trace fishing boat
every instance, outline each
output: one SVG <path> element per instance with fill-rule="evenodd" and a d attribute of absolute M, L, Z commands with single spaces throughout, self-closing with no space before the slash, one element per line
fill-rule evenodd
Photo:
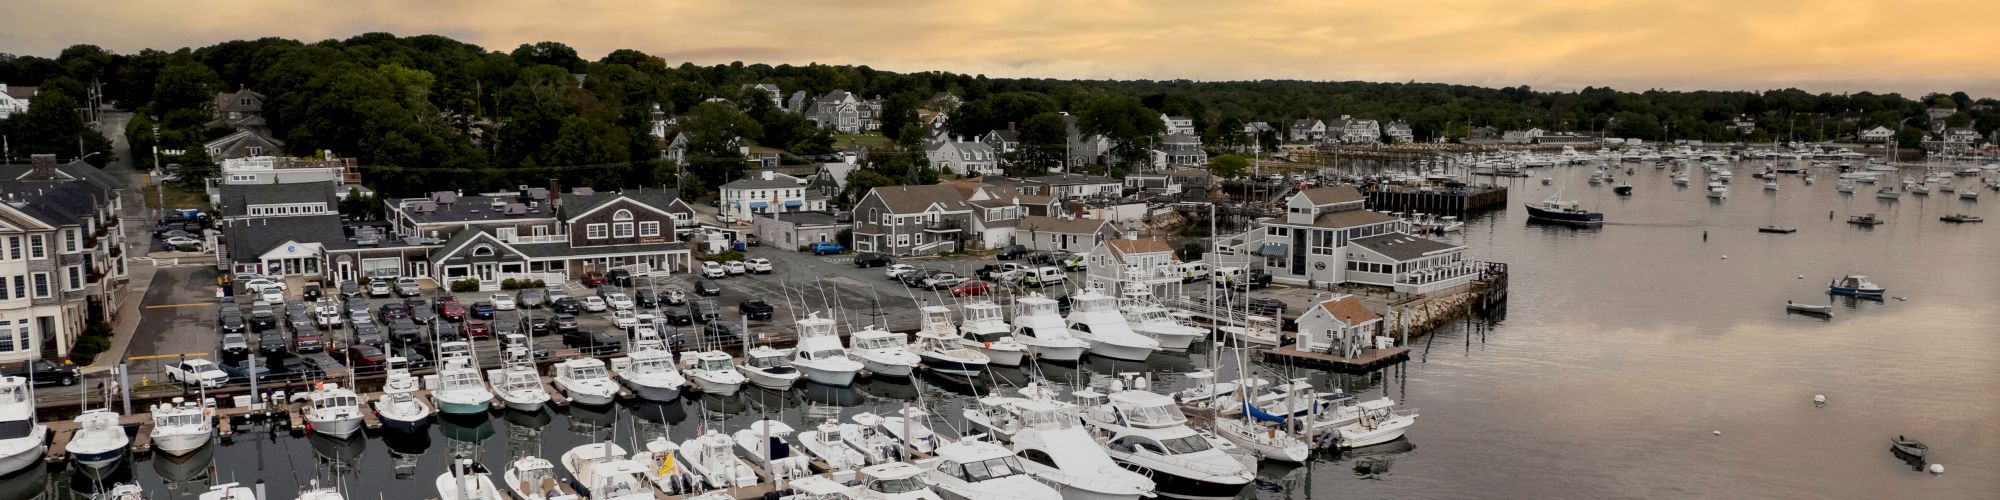
<path fill-rule="evenodd" d="M 1823 305 L 1805 304 L 1787 301 L 1785 309 L 1789 312 L 1812 315 L 1829 316 L 1832 314 L 1832 305 Z"/>
<path fill-rule="evenodd" d="M 347 439 L 361 429 L 362 419 L 359 398 L 352 390 L 333 383 L 321 382 L 318 388 L 307 393 L 308 404 L 305 419 L 310 429 L 316 433 L 339 439 Z"/>
<path fill-rule="evenodd" d="M 682 442 L 677 452 L 678 465 L 685 467 L 710 488 L 742 488 L 754 485 L 760 480 L 754 468 L 735 455 L 734 451 L 735 441 L 711 428 L 703 434 Z"/>
<path fill-rule="evenodd" d="M 1706 197 L 1713 199 L 1722 199 L 1727 197 L 1729 193 L 1729 189 L 1724 183 L 1711 181 L 1706 188 Z"/>
<path fill-rule="evenodd" d="M 1831 280 L 1828 285 L 1829 294 L 1863 297 L 1882 297 L 1887 289 L 1868 280 L 1866 276 L 1860 275 L 1849 275 L 1842 278 Z"/>
<path fill-rule="evenodd" d="M 1970 189 L 1958 191 L 1958 195 L 1961 200 L 1968 200 L 1977 201 L 1979 197 L 1979 194 L 1976 190 Z"/>
<path fill-rule="evenodd" d="M 803 373 L 806 379 L 815 383 L 837 387 L 850 386 L 863 368 L 863 364 L 849 357 L 839 338 L 834 320 L 819 317 L 817 312 L 812 312 L 807 318 L 798 320 L 796 325 L 798 342 L 791 363 L 792 367 Z"/>
<path fill-rule="evenodd" d="M 1763 183 L 1763 189 L 1766 191 L 1778 191 L 1779 187 L 1778 183 L 1774 180 L 1770 180 Z"/>
<path fill-rule="evenodd" d="M 881 417 L 872 413 L 864 412 L 850 417 L 852 423 L 840 424 L 840 437 L 848 447 L 864 455 L 868 463 L 875 464 L 899 461 L 907 458 L 907 450 L 879 428 Z"/>
<path fill-rule="evenodd" d="M 481 415 L 489 410 L 493 397 L 470 354 L 469 343 L 453 341 L 441 343 L 438 348 L 442 355 L 439 364 L 437 384 L 430 392 L 433 404 L 441 412 L 451 415 Z"/>
<path fill-rule="evenodd" d="M 74 419 L 76 428 L 65 450 L 75 462 L 92 469 L 103 469 L 116 464 L 126 456 L 130 443 L 130 438 L 119 423 L 120 416 L 111 410 L 99 408 L 85 411 Z"/>
<path fill-rule="evenodd" d="M 556 474 L 554 464 L 543 458 L 532 456 L 523 456 L 514 460 L 503 473 L 503 480 L 515 497 L 521 500 L 578 500 L 577 496 L 566 488 Z"/>
<path fill-rule="evenodd" d="M 1530 221 L 1562 224 L 1583 225 L 1597 225 L 1603 223 L 1604 217 L 1602 213 L 1581 209 L 1578 202 L 1562 199 L 1560 190 L 1549 198 L 1539 203 L 1526 205 Z"/>
<path fill-rule="evenodd" d="M 965 304 L 963 308 L 965 315 L 957 330 L 962 346 L 977 350 L 987 356 L 990 364 L 1001 366 L 1020 366 L 1028 354 L 1027 347 L 1014 339 L 1008 325 L 1002 317 L 1002 308 L 988 299 Z M 937 312 L 926 309 L 925 327 L 942 330 L 949 325 L 949 311 Z M 940 319 L 947 324 L 932 324 Z"/>
<path fill-rule="evenodd" d="M 440 500 L 508 500 L 507 494 L 502 492 L 493 482 L 487 469 L 482 465 L 469 459 L 460 459 L 449 465 L 452 469 L 437 476 L 434 481 Z"/>
<path fill-rule="evenodd" d="M 1757 230 L 1761 233 L 1769 233 L 1788 234 L 1796 232 L 1796 228 L 1790 226 L 1776 225 L 1762 226 Z"/>
<path fill-rule="evenodd" d="M 836 420 L 828 417 L 811 429 L 798 434 L 799 448 L 810 457 L 818 459 L 834 470 L 852 470 L 868 464 L 867 456 L 859 451 L 848 446 L 843 436 L 843 426 Z"/>
<path fill-rule="evenodd" d="M 967 376 L 983 373 L 990 361 L 986 355 L 975 349 L 964 347 L 957 338 L 942 333 L 925 330 L 917 333 L 915 342 L 909 346 L 910 351 L 916 354 L 923 366 L 936 373 Z"/>
<path fill-rule="evenodd" d="M 1905 436 L 1900 435 L 1890 440 L 1893 449 L 1896 453 L 1920 459 L 1926 457 L 1928 450 L 1928 446 L 1918 440 L 1906 438 Z"/>
<path fill-rule="evenodd" d="M 575 480 L 574 488 L 582 496 L 591 500 L 638 500 L 654 498 L 654 493 L 647 488 L 648 483 L 641 478 L 645 468 L 623 457 L 625 450 L 613 443 L 591 443 L 575 447 L 562 454 L 559 460 L 562 466 Z"/>
<path fill-rule="evenodd" d="M 688 382 L 674 363 L 673 355 L 667 348 L 665 343 L 653 329 L 641 328 L 633 343 L 634 347 L 626 356 L 612 359 L 612 370 L 619 382 L 641 399 L 658 402 L 672 401 L 680 397 L 680 392 Z"/>
<path fill-rule="evenodd" d="M 781 391 L 790 390 L 804 375 L 792 366 L 788 359 L 792 354 L 791 350 L 774 348 L 769 346 L 758 346 L 746 352 L 745 363 L 736 366 L 750 383 L 759 387 Z"/>
<path fill-rule="evenodd" d="M 1229 499 L 1240 495 L 1255 477 L 1253 470 L 1224 451 L 1224 446 L 1234 446 L 1218 437 L 1201 434 L 1188 427 L 1186 417 L 1176 402 L 1163 395 L 1141 390 L 1121 390 L 1112 392 L 1102 403 L 1090 405 L 1082 414 L 1085 425 L 1104 435 L 1105 448 L 1111 459 L 1126 469 L 1151 477 L 1156 484 L 1156 494 L 1165 497 L 1191 499 Z"/>
<path fill-rule="evenodd" d="M 1037 359 L 1061 362 L 1076 362 L 1091 345 L 1087 342 L 1073 337 L 1059 312 L 1058 303 L 1035 291 L 1016 300 L 1017 311 L 1013 321 L 1013 338 L 1027 347 L 1029 353 Z"/>
<path fill-rule="evenodd" d="M 1836 186 L 1836 191 L 1842 193 L 1853 193 L 1858 187 L 1853 183 L 1848 181 L 1841 181 Z"/>
<path fill-rule="evenodd" d="M 639 464 L 644 472 L 641 477 L 652 484 L 655 490 L 670 496 L 680 496 L 691 495 L 707 489 L 700 478 L 677 463 L 678 445 L 669 440 L 664 435 L 647 441 L 644 445 L 644 449 L 633 453 L 630 460 Z"/>
<path fill-rule="evenodd" d="M 1954 223 L 1970 223 L 1983 222 L 1983 217 L 1967 214 L 1951 214 L 1940 217 L 1940 221 Z"/>
<path fill-rule="evenodd" d="M 1243 324 L 1227 324 L 1217 327 L 1217 332 L 1235 341 L 1235 345 L 1276 346 L 1280 345 L 1283 333 L 1279 321 L 1274 318 L 1256 315 L 1247 315 Z"/>
<path fill-rule="evenodd" d="M 874 416 L 875 426 L 888 438 L 920 453 L 932 454 L 938 446 L 943 445 L 943 438 L 934 432 L 928 424 L 931 413 L 919 407 L 909 406 L 887 415 Z M 863 422 L 862 415 L 870 415 L 865 413 L 856 415 L 854 419 L 857 423 Z"/>
<path fill-rule="evenodd" d="M 1912 195 L 1919 196 L 1927 196 L 1932 192 L 1928 185 L 1922 184 L 1914 184 L 1907 189 Z"/>
<path fill-rule="evenodd" d="M 745 429 L 736 431 L 733 435 L 738 455 L 749 460 L 752 464 L 763 467 L 774 479 L 787 480 L 810 475 L 810 458 L 797 452 L 798 448 L 792 441 L 794 429 L 781 422 L 767 418 L 750 423 Z"/>
<path fill-rule="evenodd" d="M 1014 422 L 1019 422 L 1010 439 L 1015 454 L 1028 459 L 1021 462 L 1030 475 L 1056 488 L 1064 499 L 1115 500 L 1131 500 L 1154 496 L 1154 481 L 1144 475 L 1121 468 L 1080 424 L 1073 409 L 1067 405 L 1058 405 L 1038 400 L 1014 399 L 1010 405 Z"/>
<path fill-rule="evenodd" d="M 318 484 L 318 480 L 314 479 L 309 481 L 307 486 L 295 497 L 295 500 L 344 500 L 344 495 L 336 488 L 332 486 L 322 486 Z"/>
<path fill-rule="evenodd" d="M 907 346 L 904 334 L 887 331 L 876 326 L 870 325 L 853 333 L 850 339 L 851 348 L 849 352 L 863 363 L 864 367 L 872 376 L 883 377 L 907 377 L 921 361 Z"/>
<path fill-rule="evenodd" d="M 941 498 L 924 479 L 926 469 L 902 462 L 893 462 L 874 465 L 860 469 L 858 475 L 862 485 L 855 487 L 836 500 L 937 500 Z"/>
<path fill-rule="evenodd" d="M 698 352 L 682 352 L 682 362 L 689 367 L 684 372 L 704 394 L 719 396 L 731 396 L 736 394 L 748 380 L 735 368 L 732 357 L 723 351 L 711 350 Z"/>
<path fill-rule="evenodd" d="M 259 500 L 251 488 L 243 486 L 237 483 L 232 482 L 213 486 L 207 491 L 198 496 L 199 500 Z"/>
<path fill-rule="evenodd" d="M 1880 225 L 1887 222 L 1880 219 L 1873 213 L 1851 216 L 1847 223 L 1852 224 L 1866 226 Z"/>
<path fill-rule="evenodd" d="M 583 357 L 561 361 L 552 367 L 552 384 L 575 404 L 594 406 L 604 406 L 613 403 L 616 399 L 619 386 L 609 375 L 602 360 L 592 357 Z"/>
<path fill-rule="evenodd" d="M 1130 361 L 1143 361 L 1161 346 L 1159 342 L 1147 336 L 1135 333 L 1119 310 L 1117 299 L 1105 293 L 1100 283 L 1088 286 L 1079 294 L 1072 297 L 1072 310 L 1067 319 L 1071 335 L 1090 344 L 1089 353 L 1107 358 Z"/>
<path fill-rule="evenodd" d="M 382 389 L 382 393 L 374 403 L 374 409 L 383 425 L 389 428 L 406 432 L 413 432 L 428 425 L 431 412 L 430 407 L 415 395 L 420 386 L 420 380 L 409 372 L 407 359 L 399 356 L 386 358 L 384 367 L 386 374 Z"/>
<path fill-rule="evenodd" d="M 1208 335 L 1208 330 L 1195 326 L 1189 316 L 1179 314 L 1155 301 L 1145 285 L 1136 282 L 1128 285 L 1123 297 L 1121 310 L 1131 330 L 1139 334 L 1151 337 L 1158 343 L 1159 349 L 1169 351 L 1186 351 L 1193 342 Z"/>
<path fill-rule="evenodd" d="M 186 402 L 182 397 L 175 397 L 168 403 L 153 404 L 150 411 L 153 421 L 151 436 L 152 448 L 167 455 L 180 456 L 205 446 L 212 439 L 214 428 L 212 419 L 205 409 L 193 402 Z"/>
<path fill-rule="evenodd" d="M 1344 449 L 1360 448 L 1387 443 L 1401 438 L 1409 427 L 1413 426 L 1418 415 L 1415 410 L 1392 410 L 1385 408 L 1364 410 L 1357 422 L 1334 429 L 1332 436 L 1337 446 Z"/>
<path fill-rule="evenodd" d="M 541 376 L 536 369 L 527 338 L 520 334 L 508 334 L 504 351 L 503 367 L 487 371 L 493 383 L 492 390 L 509 409 L 526 412 L 540 411 L 550 400 L 550 395 L 544 387 Z"/>
<path fill-rule="evenodd" d="M 1057 490 L 1038 481 L 1026 471 L 1019 458 L 1000 445 L 985 441 L 963 440 L 939 447 L 935 461 L 929 465 L 928 482 L 935 488 L 954 498 L 1003 498 L 1029 500 L 1059 500 L 1064 498 Z"/>

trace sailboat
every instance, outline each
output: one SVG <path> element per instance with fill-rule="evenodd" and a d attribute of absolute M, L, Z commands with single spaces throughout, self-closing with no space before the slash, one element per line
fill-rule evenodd
<path fill-rule="evenodd" d="M 804 373 L 806 379 L 815 383 L 837 387 L 849 386 L 862 369 L 863 364 L 850 358 L 841 343 L 833 320 L 819 317 L 818 312 L 812 312 L 807 318 L 796 321 L 798 343 L 791 361 L 792 367 Z"/>
<path fill-rule="evenodd" d="M 611 361 L 612 369 L 619 382 L 641 399 L 659 402 L 674 401 L 688 382 L 675 365 L 672 354 L 654 329 L 641 327 L 633 341 L 634 348 L 625 357 L 615 358 Z"/>
<path fill-rule="evenodd" d="M 1016 303 L 1019 309 L 1013 320 L 1013 336 L 1016 341 L 1026 346 L 1030 354 L 1040 361 L 1076 362 L 1091 344 L 1070 335 L 1070 330 L 1060 315 L 1057 302 L 1038 293 L 1031 293 L 1018 299 Z"/>
<path fill-rule="evenodd" d="M 374 408 L 384 426 L 406 432 L 413 432 L 428 425 L 431 408 L 415 395 L 420 386 L 420 381 L 408 371 L 406 358 L 398 356 L 385 359 L 385 365 L 387 374 L 382 388 L 383 392 L 374 404 Z"/>
<path fill-rule="evenodd" d="M 170 456 L 181 456 L 207 445 L 213 436 L 214 426 L 210 415 L 196 403 L 184 401 L 184 398 L 176 397 L 169 403 L 154 404 L 150 409 L 154 422 L 150 437 L 153 449 Z"/>

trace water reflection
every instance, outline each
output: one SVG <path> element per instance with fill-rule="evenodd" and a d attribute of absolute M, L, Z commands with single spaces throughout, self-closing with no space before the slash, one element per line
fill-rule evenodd
<path fill-rule="evenodd" d="M 867 395 L 878 398 L 907 401 L 916 399 L 918 392 L 911 379 L 905 378 L 878 377 L 861 377 L 854 386 Z"/>
<path fill-rule="evenodd" d="M 0 477 L 0 498 L 21 499 L 36 498 L 47 490 L 50 477 L 46 464 L 38 462 L 9 476 Z"/>
<path fill-rule="evenodd" d="M 358 433 L 353 437 L 346 439 L 335 438 L 322 434 L 314 433 L 309 439 L 319 467 L 321 477 L 333 477 L 349 475 L 355 472 L 360 458 L 365 451 L 369 439 Z"/>
<path fill-rule="evenodd" d="M 207 486 L 201 482 L 208 480 L 218 444 L 211 443 L 180 456 L 175 456 L 164 453 L 155 453 L 150 460 L 152 469 L 162 483 L 170 491 L 185 495 L 197 494 L 206 490 Z"/>
<path fill-rule="evenodd" d="M 799 390 L 806 402 L 819 405 L 842 407 L 851 407 L 861 405 L 866 401 L 866 397 L 855 386 L 843 386 L 839 387 L 807 382 L 800 384 Z"/>

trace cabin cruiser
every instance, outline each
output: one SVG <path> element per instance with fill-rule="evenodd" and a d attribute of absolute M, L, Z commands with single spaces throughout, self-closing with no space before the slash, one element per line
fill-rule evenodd
<path fill-rule="evenodd" d="M 673 356 L 657 333 L 649 328 L 641 328 L 634 342 L 634 348 L 624 357 L 614 358 L 611 363 L 613 372 L 620 383 L 640 398 L 650 401 L 663 402 L 672 401 L 680 397 L 680 391 L 688 382 L 673 362 Z"/>
<path fill-rule="evenodd" d="M 577 496 L 564 488 L 562 482 L 555 473 L 555 465 L 548 460 L 530 455 L 515 459 L 503 473 L 503 480 L 515 498 L 523 500 L 579 500 Z"/>
<path fill-rule="evenodd" d="M 869 464 L 866 455 L 848 446 L 843 437 L 843 426 L 836 420 L 830 418 L 824 420 L 812 429 L 799 433 L 798 440 L 801 449 L 809 456 L 818 459 L 834 470 L 850 470 Z"/>
<path fill-rule="evenodd" d="M 1868 280 L 1867 276 L 1859 275 L 1849 275 L 1845 277 L 1830 281 L 1828 285 L 1829 294 L 1863 297 L 1882 297 L 1885 293 L 1885 288 Z"/>
<path fill-rule="evenodd" d="M 507 495 L 494 485 L 489 473 L 485 467 L 469 459 L 459 459 L 450 465 L 451 470 L 438 475 L 434 481 L 440 499 L 453 500 L 508 500 Z"/>
<path fill-rule="evenodd" d="M 623 448 L 611 443 L 592 443 L 576 447 L 564 453 L 560 458 L 561 465 L 576 480 L 578 493 L 591 500 L 642 500 L 654 498 L 654 494 L 640 476 L 646 471 L 638 463 L 625 459 Z"/>
<path fill-rule="evenodd" d="M 308 405 L 306 409 L 305 420 L 313 432 L 339 439 L 347 439 L 360 430 L 362 419 L 358 396 L 351 390 L 332 383 L 322 383 L 319 388 L 307 393 Z"/>
<path fill-rule="evenodd" d="M 797 321 L 797 345 L 790 365 L 804 374 L 806 379 L 812 382 L 837 387 L 849 386 L 863 368 L 863 364 L 850 358 L 842 346 L 833 320 L 819 317 L 815 311 L 806 318 Z"/>
<path fill-rule="evenodd" d="M 124 458 L 130 445 L 130 438 L 119 423 L 120 415 L 108 409 L 92 409 L 84 412 L 75 418 L 76 429 L 65 449 L 77 463 L 92 469 L 103 469 L 115 464 Z"/>
<path fill-rule="evenodd" d="M 1018 311 L 1013 320 L 1013 336 L 1016 341 L 1026 346 L 1030 355 L 1037 359 L 1062 362 L 1075 362 L 1092 344 L 1072 336 L 1059 311 L 1057 302 L 1038 293 L 1031 293 L 1017 300 Z"/>
<path fill-rule="evenodd" d="M 949 334 L 927 330 L 917 332 L 916 342 L 909 346 L 910 351 L 916 354 L 923 364 L 932 371 L 940 374 L 969 376 L 981 374 L 990 362 L 986 355 L 975 349 L 964 347 L 958 339 Z"/>
<path fill-rule="evenodd" d="M 661 435 L 645 443 L 645 449 L 634 453 L 630 459 L 638 463 L 646 472 L 642 475 L 643 479 L 650 481 L 657 491 L 670 495 L 689 495 L 706 489 L 697 475 L 682 467 L 674 466 L 679 446 Z"/>
<path fill-rule="evenodd" d="M 1727 187 L 1724 183 L 1711 181 L 1708 185 L 1706 192 L 1707 197 L 1713 199 L 1721 199 L 1727 197 L 1729 191 Z"/>
<path fill-rule="evenodd" d="M 1064 499 L 1115 500 L 1131 500 L 1154 496 L 1154 481 L 1142 474 L 1120 468 L 1082 426 L 1067 405 L 1058 406 L 1035 400 L 1018 400 L 1012 404 L 1020 428 L 1012 436 L 1012 447 L 1030 474 L 1042 481 L 1056 487 Z"/>
<path fill-rule="evenodd" d="M 925 469 L 908 463 L 900 462 L 891 462 L 862 468 L 858 475 L 862 484 L 849 492 L 847 496 L 856 500 L 937 500 L 941 499 L 924 479 L 926 473 Z"/>
<path fill-rule="evenodd" d="M 935 331 L 943 337 L 960 336 L 959 343 L 964 347 L 976 350 L 986 356 L 990 364 L 1004 366 L 1019 366 L 1028 353 L 1026 346 L 1013 339 L 1008 326 L 1002 318 L 1000 306 L 990 301 L 982 300 L 964 306 L 965 316 L 962 323 L 956 327 L 952 326 L 949 309 L 942 306 L 930 306 L 922 308 L 921 331 Z"/>
<path fill-rule="evenodd" d="M 759 477 L 751 466 L 735 455 L 734 450 L 735 441 L 712 428 L 704 434 L 684 441 L 678 449 L 679 465 L 686 467 L 711 488 L 739 488 L 752 486 L 759 481 Z"/>
<path fill-rule="evenodd" d="M 865 412 L 850 417 L 854 423 L 840 424 L 840 438 L 850 448 L 865 455 L 867 462 L 876 464 L 899 461 L 907 458 L 907 448 L 902 446 L 880 428 L 881 416 Z"/>
<path fill-rule="evenodd" d="M 1189 499 L 1234 499 L 1254 478 L 1254 471 L 1222 450 L 1235 446 L 1220 438 L 1198 433 L 1186 425 L 1186 417 L 1172 398 L 1142 390 L 1119 390 L 1110 394 L 1103 403 L 1092 406 L 1083 413 L 1085 425 L 1109 436 L 1106 448 L 1111 458 L 1125 468 L 1153 478 L 1159 496 Z"/>
<path fill-rule="evenodd" d="M 212 438 L 214 428 L 212 419 L 205 409 L 193 402 L 185 402 L 184 398 L 174 397 L 170 403 L 154 404 L 150 413 L 154 420 L 151 434 L 152 448 L 167 455 L 180 456 L 205 446 Z"/>
<path fill-rule="evenodd" d="M 416 396 L 415 392 L 420 388 L 420 380 L 409 372 L 407 360 L 399 356 L 387 358 L 384 365 L 386 374 L 381 395 L 374 403 L 374 409 L 384 426 L 401 431 L 412 432 L 428 425 L 431 411 L 430 407 Z"/>
<path fill-rule="evenodd" d="M 688 367 L 685 371 L 686 376 L 694 381 L 703 393 L 718 396 L 731 396 L 737 393 L 746 382 L 746 378 L 734 368 L 733 357 L 722 351 L 713 350 L 707 351 L 682 353 L 682 360 Z"/>
<path fill-rule="evenodd" d="M 488 371 L 488 376 L 493 382 L 492 392 L 496 393 L 509 409 L 526 412 L 539 411 L 552 398 L 543 385 L 541 376 L 536 370 L 527 338 L 520 334 L 509 334 L 507 338 L 503 367 Z"/>
<path fill-rule="evenodd" d="M 1526 205 L 1530 221 L 1560 224 L 1583 225 L 1601 225 L 1604 220 L 1604 215 L 1600 212 L 1591 211 L 1580 208 L 1580 202 L 1562 199 L 1562 194 L 1559 190 L 1549 198 L 1540 203 Z"/>
<path fill-rule="evenodd" d="M 908 377 L 921 360 L 909 350 L 903 334 L 891 332 L 871 325 L 852 333 L 850 354 L 861 361 L 868 372 L 874 376 L 899 377 Z"/>
<path fill-rule="evenodd" d="M 439 345 L 440 357 L 437 386 L 432 389 L 430 394 L 433 403 L 441 413 L 453 415 L 477 415 L 486 413 L 490 407 L 493 397 L 470 354 L 469 344 L 462 342 L 444 342 Z"/>
<path fill-rule="evenodd" d="M 1161 346 L 1158 341 L 1133 331 L 1119 310 L 1116 298 L 1104 293 L 1102 286 L 1091 286 L 1072 298 L 1072 310 L 1067 319 L 1072 336 L 1090 343 L 1089 353 L 1118 360 L 1143 361 Z"/>
<path fill-rule="evenodd" d="M 794 429 L 784 423 L 766 418 L 749 424 L 746 428 L 735 432 L 733 436 L 739 455 L 756 465 L 763 466 L 773 477 L 787 480 L 810 475 L 810 460 L 806 455 L 797 454 L 798 447 L 791 442 Z"/>
<path fill-rule="evenodd" d="M 788 360 L 792 353 L 791 350 L 774 348 L 767 346 L 759 346 L 749 350 L 746 354 L 745 363 L 736 367 L 752 385 L 779 391 L 790 390 L 804 375 L 792 366 Z"/>
<path fill-rule="evenodd" d="M 608 374 L 603 361 L 592 356 L 566 360 L 553 366 L 552 384 L 560 390 L 574 403 L 583 405 L 600 406 L 608 405 L 615 401 L 620 387 Z"/>
<path fill-rule="evenodd" d="M 1029 475 L 1019 459 L 1002 446 L 990 442 L 971 440 L 964 440 L 938 447 L 934 462 L 924 464 L 929 470 L 928 479 L 935 489 L 942 490 L 956 498 L 994 498 L 1059 500 L 1065 498 L 1054 489 L 1038 481 Z"/>
<path fill-rule="evenodd" d="M 1153 338 L 1162 350 L 1175 351 L 1185 351 L 1196 340 L 1207 336 L 1208 331 L 1193 325 L 1190 321 L 1152 300 L 1151 294 L 1142 284 L 1129 285 L 1125 294 L 1122 312 L 1134 332 Z"/>

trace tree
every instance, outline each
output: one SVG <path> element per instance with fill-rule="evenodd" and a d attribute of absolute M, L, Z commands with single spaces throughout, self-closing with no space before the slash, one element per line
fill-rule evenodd
<path fill-rule="evenodd" d="M 1112 142 L 1111 154 L 1117 161 L 1128 166 L 1149 156 L 1149 140 L 1163 132 L 1165 126 L 1157 113 L 1141 105 L 1138 100 L 1129 98 L 1110 98 L 1098 100 L 1090 104 L 1079 117 L 1078 124 L 1083 133 L 1101 135 Z"/>
<path fill-rule="evenodd" d="M 846 189 L 841 193 L 843 203 L 850 203 L 857 202 L 871 190 L 877 187 L 882 187 L 898 185 L 895 180 L 878 171 L 870 169 L 863 169 L 850 172 L 848 177 Z"/>
<path fill-rule="evenodd" d="M 901 141 L 907 139 L 906 134 L 914 130 L 921 140 L 922 126 L 916 126 L 918 122 L 917 110 L 917 100 L 907 95 L 895 95 L 886 100 L 881 113 L 881 129 L 888 138 Z"/>
<path fill-rule="evenodd" d="M 1067 124 L 1058 113 L 1045 112 L 1026 119 L 1019 129 L 1019 144 L 1010 161 L 1009 174 L 1017 176 L 1043 175 L 1052 169 L 1059 167 L 1067 160 L 1068 144 Z"/>
<path fill-rule="evenodd" d="M 583 70 L 585 63 L 575 50 L 563 43 L 551 41 L 545 41 L 532 44 L 522 44 L 509 54 L 521 66 L 549 65 L 561 68 L 571 73 L 579 73 Z"/>
<path fill-rule="evenodd" d="M 685 160 L 689 170 L 706 186 L 718 186 L 735 179 L 744 168 L 744 159 L 739 150 L 743 140 L 757 140 L 762 134 L 760 124 L 728 102 L 705 102 L 692 107 L 681 119 L 682 131 L 690 135 Z"/>
<path fill-rule="evenodd" d="M 1217 178 L 1225 180 L 1241 178 L 1249 174 L 1250 161 L 1245 157 L 1235 154 L 1223 154 L 1209 159 L 1208 168 L 1211 174 Z"/>
<path fill-rule="evenodd" d="M 168 65 L 161 69 L 153 89 L 153 110 L 157 112 L 168 110 L 184 109 L 207 110 L 215 95 L 222 87 L 222 82 L 215 72 L 203 65 L 189 60 L 181 60 Z"/>

